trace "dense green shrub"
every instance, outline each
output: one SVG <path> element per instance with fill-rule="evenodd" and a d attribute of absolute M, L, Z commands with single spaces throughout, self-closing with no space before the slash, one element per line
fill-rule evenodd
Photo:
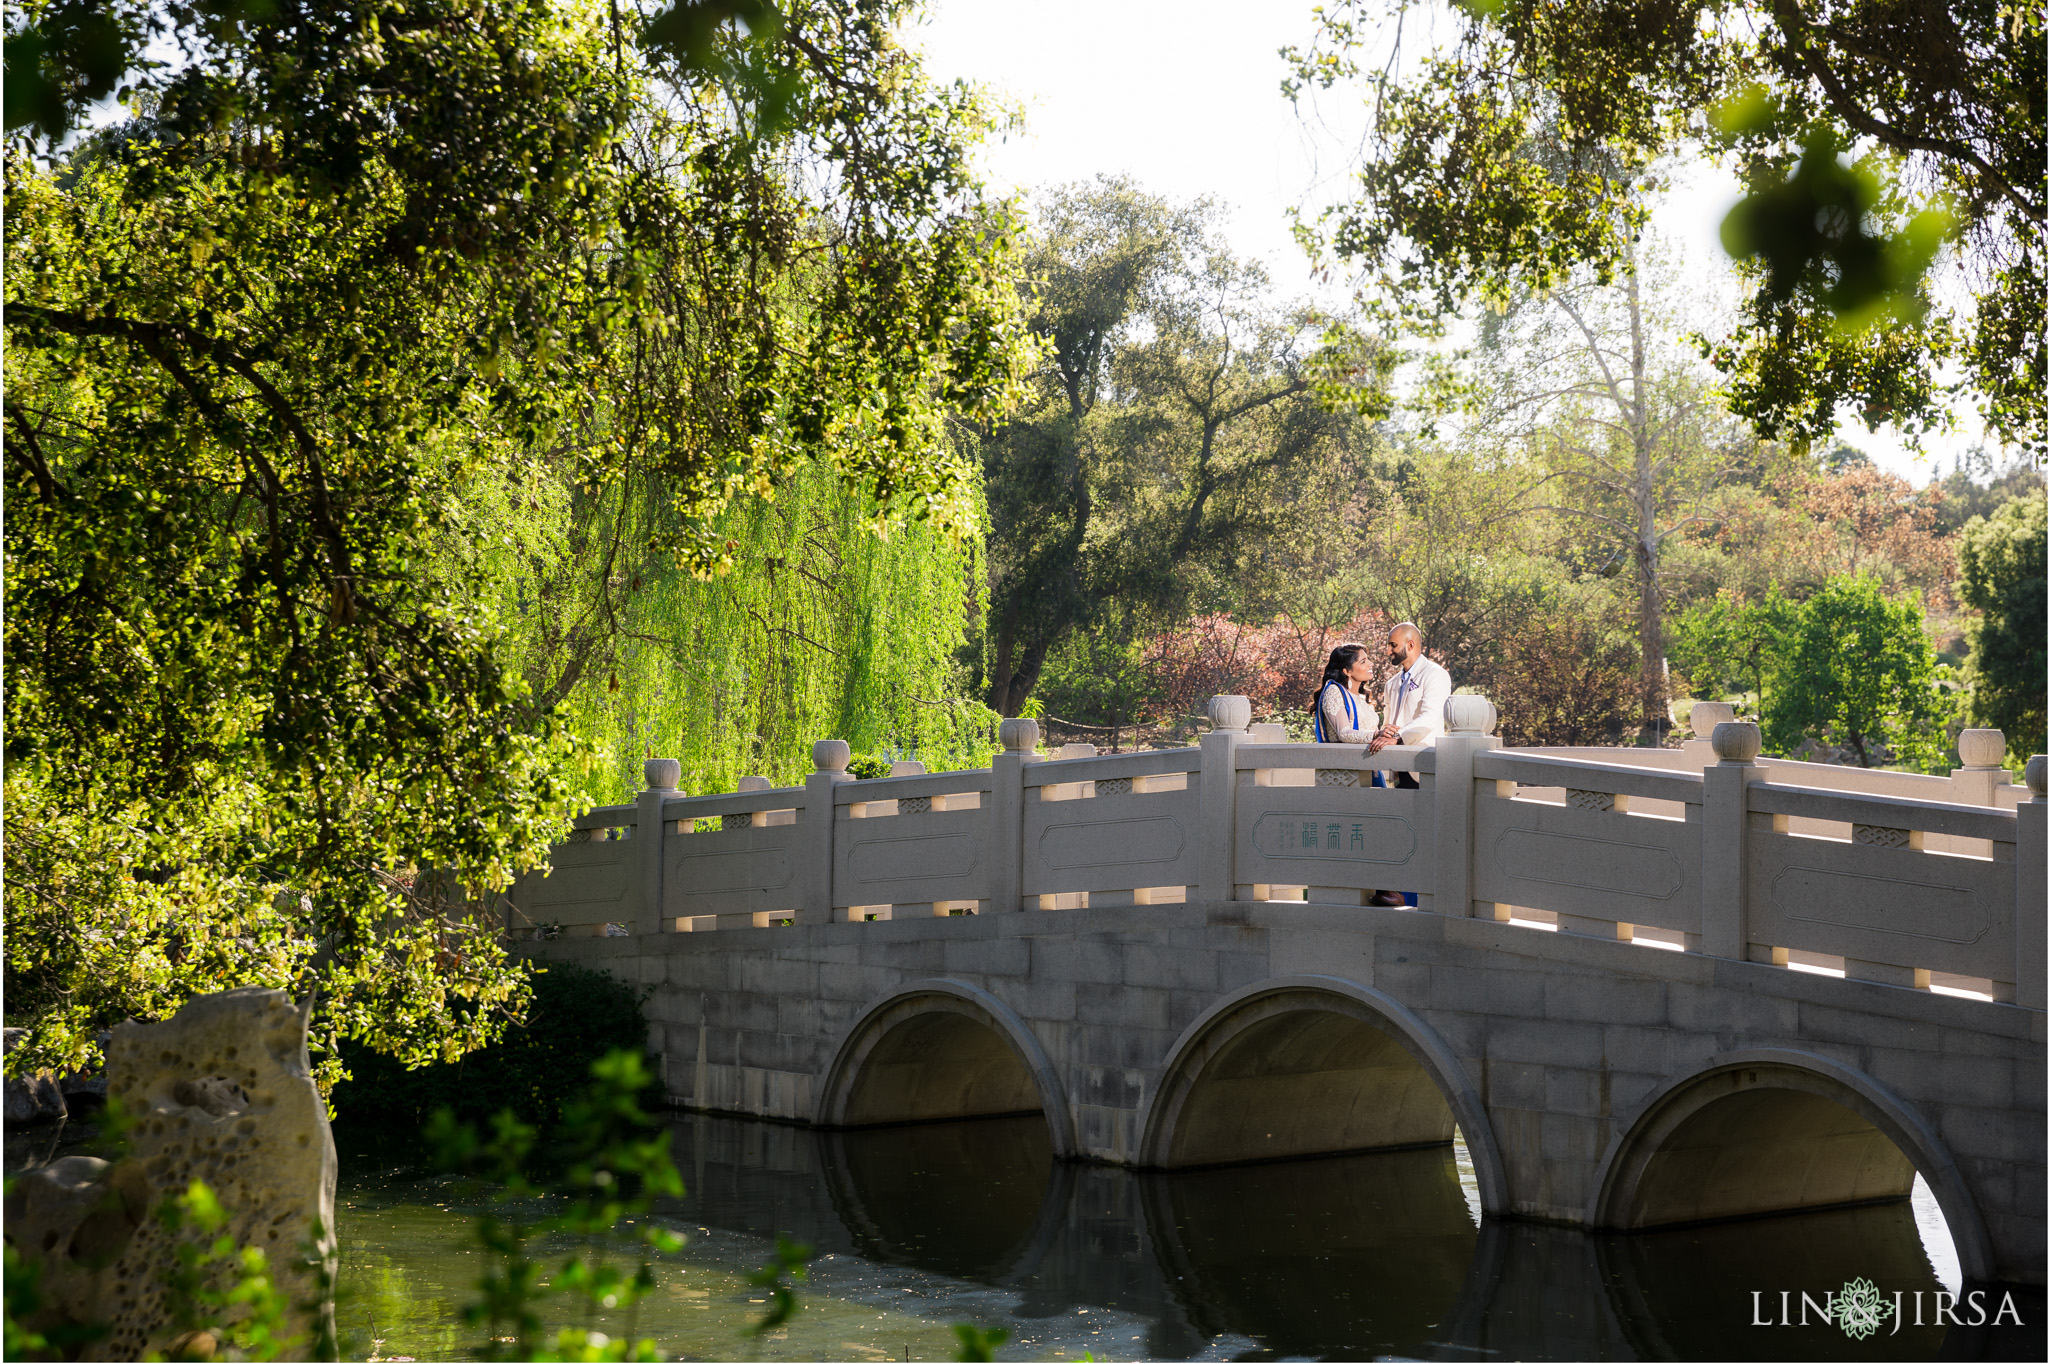
<path fill-rule="evenodd" d="M 1972 685 L 1971 716 L 1974 723 L 2004 730 L 2009 758 L 2019 765 L 2048 743 L 2048 714 L 2044 714 L 2044 687 L 2048 687 L 2048 547 L 2048 493 L 2038 492 L 2003 503 L 1988 518 L 1973 520 L 1962 531 L 1958 548 L 1962 600 L 1979 614 L 1967 627 L 1971 648 L 1965 673 Z"/>
<path fill-rule="evenodd" d="M 557 963 L 532 978 L 533 997 L 525 1027 L 508 1028 L 501 1040 L 457 1061 L 408 1070 L 396 1060 L 355 1044 L 344 1044 L 343 1057 L 352 1077 L 333 1089 L 338 1133 L 348 1139 L 389 1132 L 417 1133 L 434 1110 L 447 1106 L 461 1119 L 486 1119 L 508 1107 L 525 1122 L 548 1127 L 555 1121 L 565 1100 L 588 1084 L 592 1064 L 614 1049 L 644 1051 L 647 1033 L 643 992 L 602 972 Z"/>

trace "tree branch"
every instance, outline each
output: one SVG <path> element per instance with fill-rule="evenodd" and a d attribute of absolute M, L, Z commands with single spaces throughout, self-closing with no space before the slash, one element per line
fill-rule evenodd
<path fill-rule="evenodd" d="M 36 431 L 27 419 L 27 415 L 17 404 L 10 402 L 6 404 L 6 414 L 11 419 L 21 438 L 19 442 L 8 442 L 9 452 L 27 467 L 37 484 L 41 499 L 48 504 L 58 500 L 59 488 L 39 444 Z"/>
<path fill-rule="evenodd" d="M 1830 105 L 1850 128 L 1900 149 L 1927 152 L 1973 167 L 1998 196 L 2006 199 L 2037 226 L 2048 226 L 2048 210 L 2033 202 L 1973 148 L 1959 141 L 1910 133 L 1874 116 L 1854 101 L 1839 75 L 1819 51 L 1813 35 L 1824 32 L 1831 40 L 1839 41 L 1832 29 L 1817 29 L 1801 16 L 1796 0 L 1773 0 L 1773 17 L 1793 40 L 1790 55 L 1825 91 Z"/>

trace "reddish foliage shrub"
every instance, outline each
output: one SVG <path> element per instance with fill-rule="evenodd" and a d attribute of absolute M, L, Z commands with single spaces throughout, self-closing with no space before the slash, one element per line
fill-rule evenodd
<path fill-rule="evenodd" d="M 1393 623 L 1369 610 L 1349 622 L 1324 627 L 1283 617 L 1262 626 L 1244 622 L 1222 613 L 1200 616 L 1147 642 L 1144 652 L 1145 665 L 1161 690 L 1166 710 L 1172 714 L 1200 714 L 1211 696 L 1223 693 L 1250 697 L 1254 716 L 1264 718 L 1283 710 L 1308 708 L 1331 648 L 1346 641 L 1364 643 L 1376 659 L 1383 658 L 1387 632 Z"/>
<path fill-rule="evenodd" d="M 1582 746 L 1621 743 L 1636 723 L 1638 658 L 1631 643 L 1566 610 L 1548 610 L 1533 617 L 1494 644 L 1485 657 L 1450 661 L 1428 651 L 1452 669 L 1454 684 L 1473 687 L 1491 697 L 1501 712 L 1500 736 L 1506 744 L 1521 746 Z M 1387 634 L 1393 623 L 1380 613 L 1367 611 L 1348 623 L 1323 627 L 1283 618 L 1259 626 L 1220 613 L 1197 617 L 1146 642 L 1144 662 L 1161 695 L 1163 716 L 1200 714 L 1213 694 L 1240 694 L 1251 698 L 1255 718 L 1309 707 L 1331 647 L 1348 640 L 1365 644 L 1376 661 L 1383 659 Z"/>
<path fill-rule="evenodd" d="M 1640 713 L 1638 655 L 1626 640 L 1606 635 L 1595 622 L 1564 612 L 1551 612 L 1535 618 L 1500 641 L 1498 654 L 1486 677 L 1469 679 L 1494 702 L 1500 713 L 1499 737 L 1508 746 L 1596 746 L 1625 742 Z"/>

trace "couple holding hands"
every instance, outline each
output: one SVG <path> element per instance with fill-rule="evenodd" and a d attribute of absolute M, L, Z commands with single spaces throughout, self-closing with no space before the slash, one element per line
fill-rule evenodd
<path fill-rule="evenodd" d="M 1313 708 L 1314 737 L 1318 743 L 1362 744 L 1371 755 L 1392 744 L 1420 746 L 1431 744 L 1444 727 L 1444 707 L 1453 690 L 1450 674 L 1440 665 L 1422 655 L 1422 639 L 1416 625 L 1403 621 L 1389 632 L 1386 655 L 1392 670 L 1381 688 L 1382 709 L 1376 711 L 1365 692 L 1376 666 L 1366 645 L 1350 642 L 1337 645 L 1329 655 Z M 1411 895 L 1385 890 L 1372 893 L 1367 903 L 1389 907 L 1416 903 Z M 1410 773 L 1392 772 L 1394 786 L 1413 789 L 1419 785 Z M 1375 785 L 1385 785 L 1386 773 L 1374 772 Z"/>
<path fill-rule="evenodd" d="M 1419 747 L 1429 744 L 1444 728 L 1444 706 L 1454 687 L 1445 668 L 1423 656 L 1421 635 L 1415 625 L 1404 621 L 1389 632 L 1386 655 L 1392 670 L 1382 687 L 1383 710 L 1375 711 L 1364 691 L 1376 667 L 1365 644 L 1343 643 L 1333 648 L 1323 673 L 1314 708 L 1315 741 L 1364 745 L 1372 755 L 1393 743 Z M 1397 772 L 1400 786 L 1415 786 L 1412 776 Z"/>

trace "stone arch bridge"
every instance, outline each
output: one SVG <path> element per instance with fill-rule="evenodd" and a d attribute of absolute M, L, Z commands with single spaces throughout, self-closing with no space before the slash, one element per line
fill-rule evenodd
<path fill-rule="evenodd" d="M 822 742 L 805 786 L 684 797 L 673 760 L 653 760 L 637 803 L 594 810 L 512 898 L 512 924 L 543 959 L 581 962 L 651 986 L 652 1044 L 674 1105 L 840 1127 L 1042 1111 L 1060 1157 L 1166 1168 L 1439 1144 L 1463 1134 L 1486 1214 L 1620 1231 L 1906 1197 L 1918 1172 L 1939 1200 L 1968 1278 L 2040 1284 L 2048 1267 L 2044 1134 L 2044 917 L 2048 917 L 2048 757 L 2012 785 L 1995 731 L 1966 732 L 1963 768 L 1943 779 L 1759 759 L 1756 728 L 1729 720 L 1681 750 L 1500 748 L 1484 698 L 1453 697 L 1449 731 L 1430 747 L 1363 750 L 1282 742 L 1239 698 L 1217 697 L 1198 748 L 1041 759 L 1032 721 L 1010 721 L 991 769 L 851 782 L 844 743 Z M 1372 890 L 1411 892 L 1411 908 L 1367 905 Z M 1415 786 L 1374 785 L 1373 772 L 1411 773 Z"/>

